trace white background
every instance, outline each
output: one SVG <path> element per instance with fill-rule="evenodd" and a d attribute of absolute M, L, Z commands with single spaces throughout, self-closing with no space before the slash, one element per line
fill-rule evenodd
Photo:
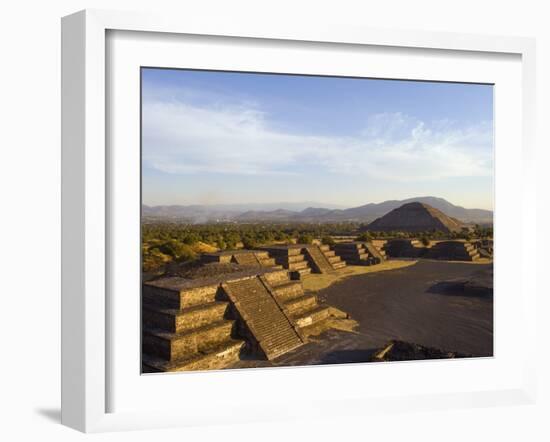
<path fill-rule="evenodd" d="M 252 20 L 342 23 L 380 27 L 534 36 L 538 37 L 538 137 L 541 154 L 538 164 L 539 188 L 548 187 L 548 152 L 550 137 L 544 130 L 550 120 L 549 85 L 542 80 L 550 78 L 550 42 L 549 13 L 543 10 L 544 2 L 521 1 L 507 7 L 506 2 L 480 1 L 443 2 L 439 1 L 346 2 L 267 1 L 261 2 L 229 1 L 173 2 L 161 1 L 63 1 L 39 2 L 21 0 L 2 7 L 0 14 L 2 68 L 0 72 L 1 157 L 0 166 L 2 252 L 0 256 L 2 306 L 0 328 L 2 338 L 0 384 L 0 437 L 5 440 L 41 439 L 78 440 L 86 437 L 59 425 L 60 271 L 59 251 L 60 197 L 60 16 L 88 7 L 161 11 L 165 8 L 181 14 L 212 14 L 217 21 L 231 20 L 232 16 L 244 16 Z M 539 347 L 542 353 L 538 360 L 540 397 L 537 405 L 529 406 L 371 416 L 367 419 L 350 418 L 319 422 L 307 421 L 193 429 L 94 435 L 97 440 L 150 440 L 155 437 L 197 440 L 259 440 L 330 440 L 348 438 L 356 440 L 376 439 L 439 440 L 548 440 L 550 433 L 547 422 L 550 411 L 548 328 L 544 312 L 550 313 L 548 298 L 539 299 Z M 537 263 L 542 277 L 544 267 L 542 251 L 548 246 L 548 235 L 542 235 L 542 225 Z M 548 219 L 548 209 L 542 206 L 543 196 L 541 191 L 538 211 L 541 220 Z"/>

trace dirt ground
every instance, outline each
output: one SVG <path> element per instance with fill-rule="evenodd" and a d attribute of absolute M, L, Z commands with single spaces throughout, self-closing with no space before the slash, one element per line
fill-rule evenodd
<path fill-rule="evenodd" d="M 406 341 L 451 352 L 458 352 L 480 357 L 493 355 L 493 300 L 492 291 L 467 291 L 464 284 L 482 271 L 492 271 L 492 264 L 477 264 L 453 262 L 420 260 L 413 265 L 385 271 L 361 274 L 336 281 L 328 287 L 317 292 L 319 299 L 348 313 L 360 324 L 354 333 L 332 330 L 316 338 L 309 343 L 272 361 L 240 361 L 234 368 L 326 364 L 335 363 L 366 362 L 375 351 L 392 339 Z"/>

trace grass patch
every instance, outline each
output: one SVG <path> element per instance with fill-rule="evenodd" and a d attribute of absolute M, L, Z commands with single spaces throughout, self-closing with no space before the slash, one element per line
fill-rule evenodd
<path fill-rule="evenodd" d="M 398 269 L 411 266 L 417 263 L 417 260 L 389 260 L 376 265 L 368 266 L 355 266 L 349 265 L 331 274 L 311 274 L 306 276 L 303 280 L 303 284 L 304 290 L 316 292 L 326 288 L 338 281 L 353 276 L 392 270 Z"/>

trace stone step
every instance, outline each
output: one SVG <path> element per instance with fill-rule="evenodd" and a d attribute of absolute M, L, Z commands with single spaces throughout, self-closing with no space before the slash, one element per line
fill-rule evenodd
<path fill-rule="evenodd" d="M 309 310 L 317 306 L 317 297 L 312 294 L 303 294 L 305 295 L 298 296 L 286 301 L 284 304 L 286 309 L 289 314 L 295 314 L 296 312 Z"/>
<path fill-rule="evenodd" d="M 341 261 L 341 257 L 337 256 L 330 256 L 332 257 L 327 257 L 328 262 L 332 265 L 336 263 Z"/>
<path fill-rule="evenodd" d="M 301 253 L 301 246 L 274 246 L 272 247 L 260 247 L 261 250 L 269 253 L 272 257 L 289 256 L 295 255 Z"/>
<path fill-rule="evenodd" d="M 320 246 L 319 244 L 319 249 L 323 252 L 328 252 L 330 251 L 330 247 L 329 245 L 321 244 Z"/>
<path fill-rule="evenodd" d="M 312 335 L 316 336 L 332 328 L 333 328 L 333 324 L 331 320 L 330 316 L 326 318 L 306 326 L 300 328 L 300 332 L 305 339 Z"/>
<path fill-rule="evenodd" d="M 326 250 L 328 251 L 323 251 L 323 253 L 327 258 L 334 257 L 336 253 L 335 251 L 331 250 Z"/>
<path fill-rule="evenodd" d="M 302 279 L 305 276 L 311 274 L 312 270 L 309 267 L 295 271 L 290 272 L 290 278 L 293 280 L 298 280 Z"/>
<path fill-rule="evenodd" d="M 204 351 L 231 338 L 235 325 L 235 321 L 231 320 L 223 320 L 191 330 L 189 330 L 179 333 L 171 333 L 153 329 L 144 329 L 143 334 L 143 349 L 144 353 L 170 361 L 185 358 L 197 353 Z"/>
<path fill-rule="evenodd" d="M 178 333 L 189 330 L 195 329 L 202 326 L 223 320 L 229 308 L 229 303 L 217 301 L 198 305 L 181 310 L 175 309 L 166 309 L 158 308 L 144 304 L 142 312 L 143 327 L 160 330 L 171 333 Z"/>
<path fill-rule="evenodd" d="M 219 285 L 218 283 L 209 285 L 179 290 L 162 287 L 153 282 L 143 284 L 142 293 L 142 299 L 146 304 L 161 306 L 167 308 L 181 309 L 192 306 L 216 301 Z"/>
<path fill-rule="evenodd" d="M 288 266 L 288 270 L 291 271 L 295 271 L 303 269 L 308 268 L 308 262 L 306 261 L 300 261 L 298 262 L 294 262 L 289 264 Z"/>
<path fill-rule="evenodd" d="M 272 291 L 277 298 L 283 301 L 303 295 L 303 287 L 301 281 L 286 281 L 275 285 L 270 285 Z"/>
<path fill-rule="evenodd" d="M 263 276 L 268 283 L 272 285 L 274 285 L 285 282 L 289 281 L 289 272 L 285 269 L 281 269 L 283 270 L 271 271 L 269 272 L 264 274 Z"/>
<path fill-rule="evenodd" d="M 305 261 L 305 257 L 302 253 L 299 254 L 286 257 L 284 262 L 288 264 L 295 263 L 297 263 Z"/>
<path fill-rule="evenodd" d="M 221 284 L 223 289 L 231 300 L 248 329 L 258 343 L 259 347 L 268 359 L 273 359 L 303 344 L 302 340 L 295 330 L 290 320 L 283 311 L 260 278 L 252 278 L 243 280 Z"/>
<path fill-rule="evenodd" d="M 330 313 L 329 307 L 321 305 L 317 305 L 316 307 L 310 310 L 306 311 L 301 311 L 297 312 L 293 315 L 293 319 L 296 325 L 301 328 L 308 326 L 317 322 L 325 319 L 329 317 Z"/>
<path fill-rule="evenodd" d="M 256 256 L 253 252 L 249 252 L 251 253 L 236 253 L 233 255 L 233 259 L 237 264 L 245 266 L 259 266 L 260 264 Z"/>
<path fill-rule="evenodd" d="M 367 242 L 368 243 L 364 243 L 364 248 L 368 251 L 369 255 L 380 260 L 377 262 L 380 262 L 384 260 L 387 254 L 383 251 L 381 251 L 372 244 Z"/>
<path fill-rule="evenodd" d="M 143 355 L 142 362 L 145 372 L 167 372 L 195 370 L 202 370 L 223 369 L 230 365 L 239 361 L 241 352 L 245 349 L 245 341 L 241 340 L 230 339 L 210 348 L 205 349 L 201 352 L 192 354 L 186 358 L 172 361 L 167 361 L 157 357 L 147 355 Z"/>
<path fill-rule="evenodd" d="M 272 267 L 276 265 L 276 262 L 274 258 L 258 258 L 259 262 L 262 267 Z"/>
<path fill-rule="evenodd" d="M 341 261 L 339 262 L 333 263 L 333 267 L 335 270 L 346 267 L 346 265 L 347 265 L 345 261 Z"/>
<path fill-rule="evenodd" d="M 319 273 L 327 273 L 333 270 L 332 266 L 326 257 L 318 247 L 313 245 L 306 248 L 307 259 L 310 263 L 310 267 L 314 270 Z"/>
<path fill-rule="evenodd" d="M 288 250 L 288 254 L 289 256 L 298 255 L 302 254 L 302 248 L 300 247 L 290 247 Z"/>

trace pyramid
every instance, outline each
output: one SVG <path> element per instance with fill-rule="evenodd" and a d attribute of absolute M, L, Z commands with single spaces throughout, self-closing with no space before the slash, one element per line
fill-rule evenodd
<path fill-rule="evenodd" d="M 367 230 L 374 231 L 390 231 L 413 232 L 421 232 L 434 230 L 444 232 L 460 231 L 465 225 L 457 220 L 446 215 L 442 212 L 427 204 L 418 202 L 412 202 L 403 205 L 395 209 L 374 221 L 367 226 Z"/>

